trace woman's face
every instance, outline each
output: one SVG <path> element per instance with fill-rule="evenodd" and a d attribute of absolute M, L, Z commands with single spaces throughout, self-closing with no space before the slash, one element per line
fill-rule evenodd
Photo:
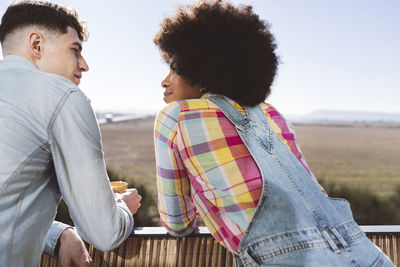
<path fill-rule="evenodd" d="M 171 69 L 169 73 L 164 79 L 161 84 L 164 89 L 165 89 L 164 94 L 164 98 L 163 100 L 167 103 L 178 100 L 197 98 L 201 97 L 203 93 L 200 86 L 198 85 L 193 86 L 189 83 L 181 76 L 177 74 Z"/>

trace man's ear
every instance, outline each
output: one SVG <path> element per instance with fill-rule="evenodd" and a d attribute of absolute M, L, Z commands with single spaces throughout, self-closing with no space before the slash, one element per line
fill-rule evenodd
<path fill-rule="evenodd" d="M 31 32 L 29 36 L 29 49 L 30 53 L 33 58 L 37 59 L 41 58 L 43 53 L 44 47 L 44 36 L 39 32 Z"/>

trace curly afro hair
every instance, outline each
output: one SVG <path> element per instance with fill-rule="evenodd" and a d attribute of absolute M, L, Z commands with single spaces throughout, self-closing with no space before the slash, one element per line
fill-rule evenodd
<path fill-rule="evenodd" d="M 260 19 L 258 15 L 254 13 L 251 6 L 234 6 L 229 3 L 221 1 L 201 1 L 197 4 L 181 6 L 173 17 L 165 18 L 158 33 L 154 38 L 154 42 L 160 49 L 164 59 L 175 72 L 180 75 L 193 85 L 198 84 L 209 92 L 224 95 L 243 105 L 254 106 L 265 100 L 270 93 L 272 84 L 278 67 L 278 57 L 275 52 L 276 45 L 268 23 Z"/>

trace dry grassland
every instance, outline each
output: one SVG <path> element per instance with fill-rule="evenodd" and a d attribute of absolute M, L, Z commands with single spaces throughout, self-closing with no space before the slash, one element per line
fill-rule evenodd
<path fill-rule="evenodd" d="M 385 196 L 394 192 L 396 186 L 400 186 L 400 127 L 356 126 L 295 125 L 299 141 L 308 163 L 318 179 L 355 187 L 367 187 L 381 196 Z M 145 185 L 155 196 L 156 190 L 153 139 L 153 118 L 135 121 L 105 124 L 101 126 L 106 163 L 109 168 L 125 179 L 135 184 Z"/>
<path fill-rule="evenodd" d="M 295 125 L 295 129 L 304 154 L 311 169 L 318 179 L 354 187 L 363 187 L 371 190 L 381 196 L 383 196 L 393 193 L 397 186 L 400 186 L 400 127 L 367 126 L 363 125 L 348 126 Z"/>

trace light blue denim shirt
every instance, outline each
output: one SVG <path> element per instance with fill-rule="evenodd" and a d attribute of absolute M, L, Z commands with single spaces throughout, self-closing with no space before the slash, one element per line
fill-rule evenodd
<path fill-rule="evenodd" d="M 57 206 L 62 196 L 69 208 L 70 214 L 80 235 L 91 244 L 101 250 L 108 250 L 117 246 L 129 236 L 133 228 L 133 218 L 125 204 L 116 203 L 109 182 L 103 157 L 100 133 L 94 113 L 87 98 L 79 88 L 66 78 L 57 75 L 39 71 L 30 61 L 18 56 L 10 55 L 0 62 L 0 242 L 0 266 L 36 266 L 45 245 L 46 236 L 56 213 Z"/>
<path fill-rule="evenodd" d="M 48 255 L 53 256 L 51 257 L 56 257 L 56 251 L 55 251 L 58 241 L 59 238 L 65 229 L 70 228 L 74 228 L 69 225 L 56 221 L 54 221 L 51 226 L 48 232 L 43 252 Z"/>

